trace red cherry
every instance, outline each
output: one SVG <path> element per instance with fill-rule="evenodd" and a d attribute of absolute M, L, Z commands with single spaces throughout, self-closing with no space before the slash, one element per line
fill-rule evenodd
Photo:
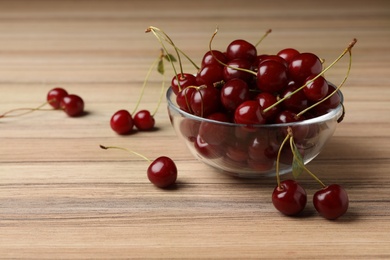
<path fill-rule="evenodd" d="M 77 95 L 71 94 L 64 97 L 63 98 L 60 103 L 60 106 L 68 116 L 73 117 L 81 116 L 83 114 L 84 110 L 84 102 L 82 98 Z"/>
<path fill-rule="evenodd" d="M 197 89 L 190 87 L 186 87 L 188 88 L 183 89 L 179 92 L 177 94 L 176 98 L 176 102 L 180 109 L 188 113 L 192 113 L 191 106 L 190 107 L 191 97 L 196 90 Z"/>
<path fill-rule="evenodd" d="M 267 92 L 277 92 L 283 89 L 287 85 L 288 81 L 287 72 L 287 68 L 281 63 L 274 60 L 266 60 L 261 62 L 258 68 L 257 75 L 257 87 L 261 90 Z"/>
<path fill-rule="evenodd" d="M 225 83 L 221 90 L 221 102 L 225 109 L 229 111 L 235 111 L 236 108 L 243 102 L 247 100 L 249 100 L 250 96 L 248 84 L 244 81 L 238 78 L 235 78 L 230 80 Z"/>
<path fill-rule="evenodd" d="M 321 61 L 315 54 L 311 53 L 302 53 L 297 55 L 290 61 L 288 72 L 289 70 L 289 75 L 293 81 L 298 82 L 298 84 L 300 84 L 304 82 L 307 78 L 308 77 L 312 75 L 318 75 L 322 70 L 322 65 Z"/>
<path fill-rule="evenodd" d="M 188 73 L 184 73 L 182 74 L 178 74 L 178 75 L 173 77 L 171 81 L 171 85 L 173 92 L 177 95 L 179 91 L 184 89 L 189 86 L 197 86 L 197 84 L 196 77 L 193 75 Z"/>
<path fill-rule="evenodd" d="M 260 106 L 262 111 L 267 108 L 271 106 L 277 102 L 277 97 L 270 93 L 266 92 L 261 92 L 263 93 L 259 93 L 255 98 L 256 101 L 258 102 Z M 263 117 L 269 121 L 269 122 L 273 121 L 276 116 L 280 111 L 280 107 L 279 106 L 275 106 L 266 112 L 263 112 Z"/>
<path fill-rule="evenodd" d="M 111 118 L 110 121 L 110 125 L 112 129 L 113 130 L 118 134 L 122 135 L 130 133 L 132 131 L 134 124 L 133 119 L 130 113 L 126 110 L 120 110 L 116 112 L 115 112 Z"/>
<path fill-rule="evenodd" d="M 253 77 L 252 73 L 246 71 L 238 70 L 237 68 L 241 69 L 250 70 L 251 70 L 252 66 L 252 63 L 247 60 L 241 59 L 233 59 L 235 60 L 230 60 L 227 64 L 227 66 L 223 67 L 223 77 L 224 81 L 228 81 L 232 79 L 238 78 L 243 80 L 247 82 L 251 81 Z"/>
<path fill-rule="evenodd" d="M 192 96 L 191 94 L 190 105 L 191 109 L 194 115 L 205 117 L 220 110 L 221 106 L 220 95 L 220 91 L 216 88 L 212 86 L 211 88 L 210 86 L 208 87 L 201 88 L 193 92 Z"/>
<path fill-rule="evenodd" d="M 234 115 L 234 119 L 235 123 L 240 124 L 252 125 L 257 124 L 264 124 L 266 121 L 262 115 L 261 109 L 259 104 L 257 101 L 251 100 L 247 100 L 249 101 L 245 101 L 239 106 L 237 108 Z"/>
<path fill-rule="evenodd" d="M 339 94 L 337 92 L 331 96 L 330 95 L 331 95 L 336 88 L 337 87 L 328 82 L 328 84 L 330 87 L 328 88 L 328 92 L 326 96 L 330 96 L 330 97 L 325 100 L 316 106 L 314 109 L 315 110 L 317 114 L 321 115 L 326 113 L 332 109 L 336 108 L 340 103 L 341 102 L 341 98 Z"/>
<path fill-rule="evenodd" d="M 349 200 L 347 192 L 341 186 L 336 184 L 332 184 L 316 192 L 313 197 L 313 204 L 316 209 L 324 218 L 332 220 L 336 219 L 340 217 L 345 214 L 348 209 L 349 204 Z"/>
<path fill-rule="evenodd" d="M 222 64 L 217 61 L 219 61 L 225 64 L 229 61 L 228 60 L 225 54 L 220 51 L 216 50 L 212 50 L 205 53 L 202 59 L 201 66 L 202 67 L 206 66 L 207 65 L 216 65 L 223 66 Z"/>
<path fill-rule="evenodd" d="M 214 122 L 202 121 L 199 130 L 199 136 L 206 142 L 212 145 L 217 145 L 221 144 L 229 137 L 230 129 L 228 126 L 220 124 Z M 229 117 L 225 114 L 220 112 L 216 112 L 208 116 L 207 119 L 213 120 L 221 122 L 229 122 Z"/>
<path fill-rule="evenodd" d="M 324 77 L 320 76 L 319 77 L 315 79 L 316 80 L 310 82 L 303 88 L 303 92 L 309 101 L 317 102 L 324 98 L 327 94 L 329 89 L 328 84 Z M 312 75 L 306 79 L 306 83 L 307 82 L 311 80 L 316 76 Z"/>
<path fill-rule="evenodd" d="M 161 156 L 154 160 L 150 165 L 147 170 L 147 176 L 151 183 L 160 188 L 166 188 L 172 185 L 176 182 L 177 176 L 177 168 L 174 162 L 171 158 L 165 156 Z"/>
<path fill-rule="evenodd" d="M 308 100 L 303 91 L 299 91 L 292 95 L 290 94 L 297 90 L 298 86 L 295 82 L 290 82 L 284 91 L 282 92 L 281 97 L 282 98 L 289 96 L 289 97 L 282 102 L 282 104 L 284 108 L 292 111 L 298 113 L 308 107 Z"/>
<path fill-rule="evenodd" d="M 289 48 L 285 48 L 277 53 L 277 55 L 281 57 L 289 63 L 291 62 L 293 58 L 299 54 L 299 51 L 295 50 L 297 49 Z"/>
<path fill-rule="evenodd" d="M 238 39 L 233 41 L 227 46 L 226 55 L 228 59 L 228 60 L 239 59 L 243 59 L 252 62 L 254 61 L 257 55 L 257 51 L 255 46 L 252 44 L 246 41 L 241 39 Z"/>
<path fill-rule="evenodd" d="M 153 129 L 155 124 L 155 120 L 148 110 L 141 110 L 135 114 L 133 119 L 134 123 L 138 130 L 144 131 Z"/>
<path fill-rule="evenodd" d="M 284 214 L 289 216 L 296 215 L 303 211 L 306 205 L 307 199 L 306 192 L 303 187 L 299 185 L 296 181 L 292 180 L 285 180 L 280 183 L 280 186 L 276 186 L 272 194 L 272 200 L 273 204 L 277 210 Z"/>
<path fill-rule="evenodd" d="M 55 109 L 59 109 L 60 107 L 61 100 L 66 96 L 68 95 L 67 91 L 62 88 L 54 88 L 49 91 L 47 95 L 47 100 L 50 105 Z"/>
<path fill-rule="evenodd" d="M 200 69 L 201 70 L 196 74 L 197 85 L 202 86 L 200 85 L 205 85 L 209 87 L 214 87 L 214 84 L 222 81 L 223 79 L 223 67 L 216 64 L 211 64 L 213 65 L 207 65 Z"/>

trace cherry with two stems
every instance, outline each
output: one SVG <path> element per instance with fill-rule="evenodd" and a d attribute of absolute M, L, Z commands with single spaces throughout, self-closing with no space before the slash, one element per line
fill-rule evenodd
<path fill-rule="evenodd" d="M 176 182 L 177 176 L 177 169 L 176 165 L 172 159 L 166 156 L 159 157 L 152 161 L 143 155 L 134 151 L 130 150 L 126 148 L 114 146 L 106 146 L 100 145 L 100 148 L 105 150 L 112 149 L 117 149 L 125 151 L 136 155 L 144 159 L 150 163 L 149 167 L 147 169 L 147 176 L 150 182 L 156 186 L 163 189 L 170 187 Z"/>

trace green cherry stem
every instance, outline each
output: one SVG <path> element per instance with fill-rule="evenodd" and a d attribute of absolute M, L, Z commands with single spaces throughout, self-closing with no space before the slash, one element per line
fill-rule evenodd
<path fill-rule="evenodd" d="M 144 159 L 149 162 L 151 162 L 151 160 L 143 155 L 134 151 L 128 149 L 123 147 L 111 146 L 107 146 L 99 145 L 100 148 L 105 150 L 112 149 L 116 149 L 125 151 L 136 155 Z"/>
<path fill-rule="evenodd" d="M 265 33 L 258 41 L 255 45 L 255 47 L 259 47 L 258 46 L 268 35 L 269 34 L 272 32 L 272 29 L 268 29 Z"/>
<path fill-rule="evenodd" d="M 145 79 L 141 88 L 141 90 L 140 95 L 132 113 L 132 115 L 137 111 L 138 107 L 140 104 L 142 98 L 144 94 L 145 88 L 151 73 L 153 69 L 158 63 L 162 58 L 162 57 L 164 54 L 163 50 L 161 50 L 161 53 L 159 57 L 155 59 L 151 66 L 150 67 L 146 75 Z"/>
<path fill-rule="evenodd" d="M 230 66 L 227 64 L 221 61 L 213 54 L 212 47 L 212 43 L 215 37 L 218 32 L 218 27 L 217 27 L 212 36 L 209 42 L 209 49 L 210 53 L 215 60 L 220 64 L 223 66 L 230 68 L 235 70 L 242 71 L 249 73 L 255 76 L 257 76 L 257 73 L 251 70 L 240 68 Z"/>
<path fill-rule="evenodd" d="M 315 174 L 310 171 L 298 157 L 296 153 L 296 146 L 293 139 L 293 136 L 289 134 L 287 137 L 289 137 L 290 145 L 292 153 L 294 157 L 298 163 L 300 167 L 301 167 L 313 178 L 323 187 L 327 187 L 326 186 Z"/>
<path fill-rule="evenodd" d="M 281 152 L 285 144 L 289 139 L 291 137 L 292 137 L 290 133 L 292 131 L 288 131 L 288 133 L 283 141 L 280 146 L 278 152 L 277 156 L 275 169 L 276 173 L 276 178 L 278 187 L 281 188 L 280 173 L 280 162 Z"/>
<path fill-rule="evenodd" d="M 293 95 L 300 91 L 309 84 L 321 76 L 326 72 L 342 58 L 343 58 L 346 53 L 350 53 L 351 55 L 351 50 L 356 43 L 357 41 L 357 39 L 353 39 L 353 40 L 343 52 L 329 65 L 324 69 L 323 69 L 321 73 L 320 73 L 312 79 L 308 81 L 302 86 L 298 88 L 294 91 L 287 95 L 281 99 L 280 99 L 271 106 L 270 106 L 263 110 L 264 113 L 268 111 L 274 107 L 281 103 L 285 100 L 289 98 Z M 336 93 L 336 92 L 337 91 L 333 92 Z M 346 78 L 344 81 L 345 82 Z"/>
<path fill-rule="evenodd" d="M 0 115 L 0 118 L 11 117 L 17 117 L 25 115 L 31 113 L 35 111 L 51 111 L 55 109 L 43 109 L 41 108 L 50 103 L 49 102 L 48 100 L 47 102 L 45 102 L 39 106 L 35 108 L 19 108 L 10 110 Z M 21 113 L 14 115 L 11 114 L 18 111 L 24 111 L 27 110 L 26 112 Z"/>

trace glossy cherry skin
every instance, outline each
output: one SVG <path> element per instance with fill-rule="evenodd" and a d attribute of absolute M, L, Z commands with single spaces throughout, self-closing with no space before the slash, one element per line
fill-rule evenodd
<path fill-rule="evenodd" d="M 182 74 L 180 73 L 178 74 L 172 78 L 171 82 L 171 86 L 174 93 L 177 95 L 179 91 L 183 90 L 184 89 L 189 86 L 197 86 L 197 84 L 196 77 L 193 75 L 188 73 L 184 73 Z"/>
<path fill-rule="evenodd" d="M 291 48 L 286 48 L 281 50 L 276 54 L 281 57 L 288 63 L 290 63 L 294 57 L 301 53 L 295 49 Z"/>
<path fill-rule="evenodd" d="M 277 97 L 274 95 L 270 93 L 266 92 L 263 92 L 258 94 L 255 98 L 255 99 L 259 104 L 261 108 L 263 116 L 268 122 L 272 122 L 280 111 L 280 106 L 278 105 L 273 107 L 269 110 L 265 112 L 263 110 L 273 105 L 277 102 Z"/>
<path fill-rule="evenodd" d="M 220 95 L 220 91 L 217 88 L 213 87 L 203 87 L 193 92 L 192 96 L 191 94 L 190 105 L 191 109 L 194 115 L 205 117 L 209 116 L 211 114 L 219 111 L 221 107 Z"/>
<path fill-rule="evenodd" d="M 272 194 L 272 200 L 273 204 L 277 210 L 286 215 L 292 216 L 298 214 L 303 211 L 306 205 L 307 201 L 307 196 L 306 192 L 303 187 L 299 185 L 296 181 L 292 180 L 285 180 L 280 183 L 280 186 L 276 186 Z"/>
<path fill-rule="evenodd" d="M 339 185 L 335 184 L 332 184 L 316 192 L 313 197 L 313 202 L 314 206 L 319 213 L 321 215 L 325 218 L 331 220 L 337 219 L 346 213 L 348 209 L 349 205 L 349 199 L 346 190 Z"/>
<path fill-rule="evenodd" d="M 171 158 L 165 156 L 161 156 L 154 160 L 150 165 L 147 170 L 147 174 L 149 181 L 159 188 L 166 188 L 170 186 L 176 182 L 177 176 L 177 168 L 174 162 Z"/>
<path fill-rule="evenodd" d="M 153 129 L 155 124 L 155 120 L 148 110 L 141 110 L 135 114 L 133 119 L 134 123 L 138 130 L 144 131 L 151 130 Z"/>
<path fill-rule="evenodd" d="M 315 112 L 316 110 L 317 115 L 321 115 L 326 113 L 335 108 L 339 105 L 341 101 L 341 97 L 340 96 L 337 92 L 333 94 L 333 93 L 336 88 L 337 87 L 328 82 L 329 87 L 328 90 L 326 97 L 330 96 L 330 97 L 323 101 L 314 108 Z"/>
<path fill-rule="evenodd" d="M 110 121 L 110 125 L 112 129 L 113 130 L 118 134 L 122 135 L 130 133 L 132 131 L 134 124 L 133 119 L 130 113 L 126 110 L 120 110 L 116 112 L 115 112 L 111 118 Z"/>
<path fill-rule="evenodd" d="M 262 115 L 261 107 L 260 106 L 258 102 L 254 100 L 249 100 L 244 102 L 239 106 L 238 106 L 234 114 L 234 122 L 238 124 L 254 125 L 255 124 L 262 124 L 266 123 L 266 121 Z"/>
<path fill-rule="evenodd" d="M 212 65 L 207 65 L 201 68 L 199 72 L 198 72 L 196 76 L 197 84 L 198 86 L 205 85 L 208 87 L 214 87 L 214 83 L 215 84 L 222 81 L 223 79 L 223 67 L 218 65 L 219 64 L 210 64 Z"/>
<path fill-rule="evenodd" d="M 84 112 L 84 102 L 82 98 L 77 95 L 71 94 L 64 97 L 63 98 L 60 103 L 60 106 L 68 116 L 73 117 L 81 116 Z"/>
<path fill-rule="evenodd" d="M 311 80 L 316 76 L 312 75 L 306 79 L 306 85 L 303 89 L 303 92 L 309 101 L 311 101 L 316 102 L 321 100 L 327 95 L 329 87 L 327 82 L 324 77 L 320 76 L 313 81 Z"/>
<path fill-rule="evenodd" d="M 225 83 L 221 90 L 221 102 L 224 108 L 228 111 L 235 111 L 235 110 L 241 103 L 250 99 L 250 94 L 248 84 L 244 81 L 240 79 L 236 78 L 230 80 Z"/>
<path fill-rule="evenodd" d="M 213 51 L 207 51 L 202 58 L 201 67 L 203 67 L 207 65 L 215 65 L 224 66 L 220 63 L 221 61 L 224 65 L 225 64 L 229 61 L 228 60 L 225 54 L 220 51 L 216 50 L 211 50 Z"/>
<path fill-rule="evenodd" d="M 176 100 L 176 102 L 180 109 L 186 112 L 191 113 L 192 113 L 191 106 L 190 107 L 191 98 L 192 94 L 196 91 L 196 89 L 192 87 L 188 87 L 184 89 L 177 93 Z"/>
<path fill-rule="evenodd" d="M 223 77 L 224 81 L 228 81 L 232 79 L 238 78 L 248 82 L 253 78 L 253 74 L 249 72 L 240 70 L 239 69 L 251 70 L 252 66 L 252 63 L 247 60 L 241 59 L 233 59 L 235 60 L 231 60 L 226 64 L 228 65 L 223 68 Z"/>
<path fill-rule="evenodd" d="M 318 75 L 322 70 L 322 64 L 320 60 L 315 54 L 311 53 L 300 53 L 293 58 L 290 63 L 289 66 L 288 73 L 289 71 L 289 76 L 291 79 L 299 84 L 303 83 L 309 76 L 314 75 Z"/>
<path fill-rule="evenodd" d="M 61 100 L 66 96 L 68 95 L 67 91 L 65 89 L 61 88 L 54 88 L 49 91 L 47 95 L 47 100 L 50 105 L 55 109 L 59 109 L 60 107 Z"/>
<path fill-rule="evenodd" d="M 257 53 L 256 47 L 252 44 L 246 41 L 241 39 L 238 39 L 233 41 L 227 46 L 226 53 L 228 60 L 238 59 L 242 59 L 247 60 L 252 62 L 256 59 Z"/>
<path fill-rule="evenodd" d="M 287 68 L 281 63 L 274 60 L 266 60 L 261 62 L 258 68 L 257 75 L 257 87 L 261 90 L 267 92 L 277 92 L 283 89 L 287 85 L 288 81 L 287 72 Z"/>
<path fill-rule="evenodd" d="M 282 103 L 282 105 L 285 109 L 298 113 L 308 107 L 309 102 L 306 96 L 301 89 L 300 91 L 299 91 L 292 95 L 291 94 L 298 89 L 298 85 L 294 82 L 290 82 L 288 85 L 281 94 L 281 98 L 289 97 L 285 99 Z"/>

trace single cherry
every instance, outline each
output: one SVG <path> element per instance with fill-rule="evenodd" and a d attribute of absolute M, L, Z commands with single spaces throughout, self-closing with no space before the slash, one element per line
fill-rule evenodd
<path fill-rule="evenodd" d="M 317 102 L 324 98 L 327 95 L 329 87 L 327 82 L 324 77 L 320 76 L 315 79 L 314 80 L 315 76 L 313 74 L 306 79 L 306 85 L 303 89 L 303 92 L 309 101 Z"/>
<path fill-rule="evenodd" d="M 219 111 L 221 107 L 220 94 L 220 90 L 219 90 L 213 86 L 209 86 L 205 87 L 201 87 L 192 93 L 190 101 L 190 107 L 193 114 L 202 117 L 206 117 L 213 113 L 217 112 Z"/>
<path fill-rule="evenodd" d="M 287 69 L 285 65 L 275 60 L 265 60 L 259 64 L 257 75 L 257 87 L 261 90 L 267 92 L 277 92 L 281 90 L 286 86 L 288 82 Z"/>
<path fill-rule="evenodd" d="M 250 99 L 250 94 L 248 84 L 244 81 L 238 78 L 235 78 L 230 80 L 225 83 L 221 90 L 221 102 L 224 108 L 228 111 L 235 111 L 235 110 L 241 103 Z"/>
<path fill-rule="evenodd" d="M 339 185 L 335 184 L 327 186 L 320 190 L 315 193 L 313 197 L 313 202 L 314 206 L 319 213 L 326 219 L 333 220 L 338 218 L 345 214 L 348 208 L 349 204 L 349 199 L 346 190 Z"/>
<path fill-rule="evenodd" d="M 220 51 L 216 50 L 211 50 L 213 51 L 207 51 L 202 58 L 201 67 L 203 67 L 207 65 L 216 65 L 223 66 L 221 63 L 225 64 L 228 60 L 225 54 Z"/>
<path fill-rule="evenodd" d="M 176 95 L 182 90 L 189 86 L 196 86 L 197 84 L 196 77 L 192 74 L 187 73 L 183 73 L 183 74 L 180 73 L 178 74 L 172 78 L 171 82 L 171 86 L 173 91 Z"/>
<path fill-rule="evenodd" d="M 243 59 L 252 62 L 256 59 L 257 55 L 257 51 L 255 46 L 247 41 L 240 39 L 238 39 L 233 41 L 227 46 L 226 55 L 228 59 L 228 60 L 239 59 Z"/>
<path fill-rule="evenodd" d="M 272 194 L 272 200 L 273 204 L 277 210 L 286 215 L 291 216 L 296 215 L 303 211 L 306 205 L 307 201 L 307 195 L 305 189 L 294 180 L 286 180 L 281 182 L 280 181 L 280 185 L 276 186 Z"/>
<path fill-rule="evenodd" d="M 65 89 L 61 88 L 54 88 L 49 91 L 47 95 L 47 102 L 55 109 L 59 109 L 60 107 L 60 103 L 63 98 L 68 95 L 68 93 Z"/>
<path fill-rule="evenodd" d="M 155 120 L 154 118 L 148 110 L 140 110 L 135 114 L 133 119 L 134 123 L 138 130 L 145 131 L 151 130 L 153 129 L 155 124 Z"/>
<path fill-rule="evenodd" d="M 150 162 L 151 162 L 147 170 L 147 176 L 150 182 L 156 186 L 160 188 L 166 188 L 172 185 L 176 182 L 177 176 L 177 168 L 174 162 L 171 158 L 164 156 L 159 157 L 155 159 L 152 163 L 148 158 L 138 153 L 128 149 L 122 147 L 110 146 L 106 146 L 100 145 L 100 148 L 107 150 L 108 149 L 116 149 L 123 150 L 136 155 Z"/>
<path fill-rule="evenodd" d="M 290 62 L 288 71 L 291 78 L 291 79 L 299 84 L 303 83 L 309 76 L 313 75 L 317 75 L 322 72 L 322 64 L 320 59 L 315 54 L 311 53 L 301 53 L 293 57 Z"/>
<path fill-rule="evenodd" d="M 288 63 L 290 63 L 294 57 L 298 55 L 299 53 L 300 52 L 295 49 L 291 48 L 286 48 L 281 50 L 276 54 L 279 56 L 283 58 Z"/>
<path fill-rule="evenodd" d="M 64 97 L 63 98 L 60 103 L 60 106 L 68 116 L 73 117 L 81 116 L 84 112 L 84 103 L 83 99 L 79 96 L 74 94 L 71 94 Z"/>
<path fill-rule="evenodd" d="M 266 121 L 262 115 L 262 113 L 260 105 L 257 101 L 253 100 L 247 100 L 249 101 L 245 101 L 238 106 L 236 110 L 234 115 L 234 119 L 235 123 L 240 124 L 253 125 L 258 124 L 262 124 L 266 123 Z"/>
<path fill-rule="evenodd" d="M 112 129 L 113 130 L 117 133 L 121 135 L 127 134 L 131 132 L 133 128 L 134 124 L 134 122 L 132 117 L 130 113 L 126 110 L 119 110 L 111 117 L 110 121 L 110 125 Z"/>

